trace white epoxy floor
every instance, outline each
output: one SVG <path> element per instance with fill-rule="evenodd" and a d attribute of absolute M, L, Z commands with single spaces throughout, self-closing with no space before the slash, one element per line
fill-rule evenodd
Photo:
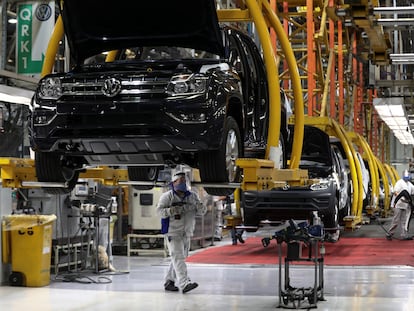
<path fill-rule="evenodd" d="M 199 283 L 199 287 L 188 293 L 165 292 L 163 288 L 163 277 L 170 259 L 154 255 L 145 256 L 114 256 L 115 273 L 74 272 L 68 273 L 63 271 L 56 276 L 52 273 L 50 285 L 37 288 L 4 286 L 0 287 L 0 309 L 9 311 L 34 310 L 50 311 L 59 310 L 93 310 L 192 311 L 229 310 L 233 311 L 244 310 L 275 310 L 279 304 L 278 291 L 279 265 L 222 265 L 188 264 L 189 274 L 193 281 Z M 414 310 L 414 268 L 406 266 L 350 267 L 340 267 L 324 266 L 324 300 L 317 303 L 317 310 L 371 310 L 380 311 L 384 310 L 403 311 Z M 292 265 L 290 273 L 292 284 L 296 287 L 307 287 L 313 284 L 313 267 L 308 266 Z"/>

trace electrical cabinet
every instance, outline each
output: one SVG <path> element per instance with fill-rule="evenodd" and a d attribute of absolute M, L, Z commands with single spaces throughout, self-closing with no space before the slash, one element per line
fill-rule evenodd
<path fill-rule="evenodd" d="M 161 228 L 160 216 L 156 212 L 156 207 L 160 197 L 163 192 L 163 188 L 159 187 L 155 187 L 150 190 L 139 190 L 132 188 L 130 192 L 130 205 L 132 213 L 131 222 L 131 226 L 132 230 L 160 230 Z"/>

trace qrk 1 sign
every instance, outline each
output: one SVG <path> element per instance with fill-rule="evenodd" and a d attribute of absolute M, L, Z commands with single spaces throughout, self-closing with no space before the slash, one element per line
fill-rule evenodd
<path fill-rule="evenodd" d="M 55 5 L 53 1 L 40 3 L 28 2 L 18 4 L 17 13 L 17 45 L 16 49 L 17 69 L 18 74 L 38 75 L 41 71 L 45 54 L 51 34 L 52 34 L 55 22 Z"/>

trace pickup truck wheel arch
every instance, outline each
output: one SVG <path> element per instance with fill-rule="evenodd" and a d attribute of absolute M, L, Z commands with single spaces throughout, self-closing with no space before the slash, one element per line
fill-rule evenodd
<path fill-rule="evenodd" d="M 75 186 L 77 182 L 79 175 L 79 171 L 69 167 L 62 165 L 64 160 L 64 156 L 57 153 L 49 152 L 35 152 L 35 163 L 37 179 L 40 182 L 66 182 L 69 186 L 65 188 L 44 187 L 45 192 L 52 194 L 63 194 L 71 192 Z"/>
<path fill-rule="evenodd" d="M 241 134 L 240 133 L 239 127 L 236 121 L 233 117 L 229 116 L 226 120 L 219 150 L 200 153 L 199 162 L 200 176 L 202 182 L 238 182 L 240 178 L 240 171 L 236 166 L 235 162 L 237 158 L 241 157 L 243 153 L 242 148 Z M 207 193 L 211 195 L 222 196 L 230 195 L 234 192 L 234 188 L 210 188 L 206 187 L 205 189 Z"/>
<path fill-rule="evenodd" d="M 158 177 L 159 172 L 159 168 L 157 167 L 139 167 L 129 166 L 128 169 L 128 176 L 130 181 L 156 181 Z M 133 188 L 137 190 L 149 190 L 153 189 L 153 186 L 149 185 L 133 185 Z"/>

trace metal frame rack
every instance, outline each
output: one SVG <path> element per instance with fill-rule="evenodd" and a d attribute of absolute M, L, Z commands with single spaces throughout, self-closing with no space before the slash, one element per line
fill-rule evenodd
<path fill-rule="evenodd" d="M 309 226 L 307 222 L 297 224 L 291 220 L 287 228 L 277 232 L 271 238 L 266 238 L 262 239 L 263 246 L 268 246 L 271 239 L 276 239 L 278 246 L 279 268 L 279 279 L 278 283 L 279 289 L 279 308 L 294 309 L 304 309 L 317 308 L 317 302 L 325 300 L 323 291 L 324 285 L 324 255 L 325 251 L 324 246 L 324 231 L 322 226 L 318 225 Z M 295 287 L 291 285 L 290 268 L 291 263 L 296 261 L 309 262 L 314 265 L 314 283 L 309 287 Z M 282 267 L 283 263 L 282 254 L 283 243 L 286 243 L 287 253 L 284 259 L 284 274 Z M 307 253 L 304 257 L 302 254 L 302 249 L 305 245 Z"/>

